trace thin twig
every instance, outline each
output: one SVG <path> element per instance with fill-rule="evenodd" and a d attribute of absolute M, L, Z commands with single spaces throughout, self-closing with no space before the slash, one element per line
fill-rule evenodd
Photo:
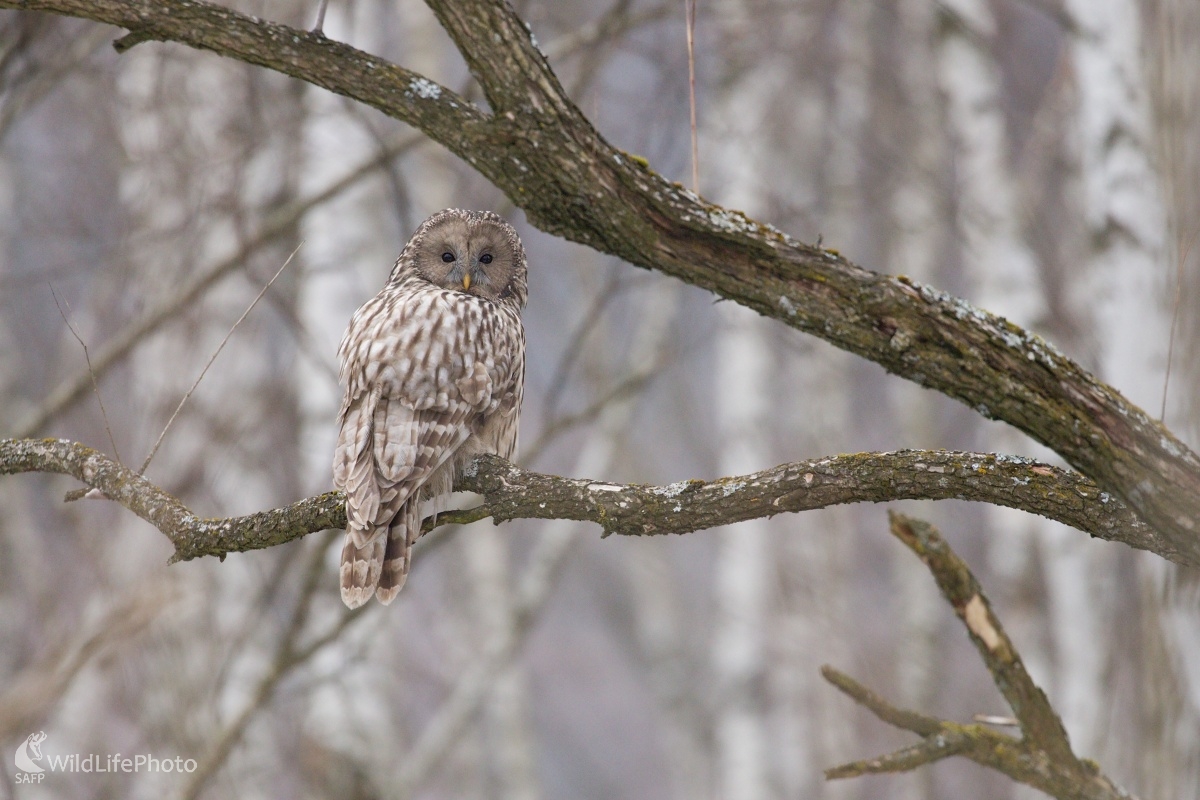
<path fill-rule="evenodd" d="M 318 10 L 315 23 L 312 32 L 323 36 L 324 34 L 323 28 L 328 4 L 328 0 L 319 0 Z"/>
<path fill-rule="evenodd" d="M 1159 421 L 1164 424 L 1168 399 L 1168 394 L 1176 331 L 1181 310 L 1182 288 L 1184 277 L 1184 266 L 1190 254 L 1191 249 L 1200 233 L 1200 229 L 1196 229 L 1177 261 L 1176 268 L 1176 280 L 1173 301 L 1166 366 L 1164 372 L 1164 381 Z"/>
<path fill-rule="evenodd" d="M 88 372 L 97 401 L 103 418 L 105 429 L 112 447 L 115 459 L 119 463 L 123 463 L 119 453 L 102 398 L 99 390 L 95 372 L 92 366 L 88 347 L 65 313 L 52 284 L 48 284 L 52 297 L 61 316 L 70 331 L 82 348 L 88 368 Z"/>
<path fill-rule="evenodd" d="M 620 294 L 623 288 L 620 279 L 620 269 L 615 264 L 607 276 L 604 287 L 595 294 L 593 301 L 585 312 L 579 316 L 580 320 L 568 337 L 559 360 L 552 371 L 543 405 L 545 418 L 555 418 L 572 370 L 579 359 L 588 336 L 595 330 L 610 305 Z"/>
<path fill-rule="evenodd" d="M 659 374 L 657 369 L 641 371 L 628 375 L 619 382 L 608 389 L 587 407 L 577 412 L 550 419 L 532 444 L 522 448 L 522 463 L 534 464 L 550 444 L 565 431 L 592 421 L 600 415 L 611 402 L 623 399 L 640 390 Z"/>
<path fill-rule="evenodd" d="M 280 268 L 261 290 L 245 311 L 233 325 L 227 333 L 211 356 L 190 388 L 184 395 L 154 444 L 138 472 L 143 475 L 158 450 L 165 436 L 183 407 L 195 390 L 236 329 L 249 314 L 292 260 L 302 246 L 302 242 L 291 253 Z"/>
<path fill-rule="evenodd" d="M 695 80 L 694 37 L 696 14 L 696 0 L 684 0 L 686 25 L 689 77 L 690 130 L 691 138 L 692 172 L 692 187 L 695 194 L 700 195 L 698 171 L 698 146 Z"/>

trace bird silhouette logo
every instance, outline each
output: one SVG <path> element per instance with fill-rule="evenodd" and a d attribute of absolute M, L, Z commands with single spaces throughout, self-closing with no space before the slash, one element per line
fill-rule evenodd
<path fill-rule="evenodd" d="M 27 773 L 41 773 L 45 770 L 34 762 L 42 760 L 41 744 L 47 737 L 47 733 L 39 732 L 30 734 L 26 739 L 17 749 L 15 755 L 15 764 L 18 769 Z"/>

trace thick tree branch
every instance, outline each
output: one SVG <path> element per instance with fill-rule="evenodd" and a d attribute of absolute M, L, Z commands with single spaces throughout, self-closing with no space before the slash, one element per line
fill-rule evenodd
<path fill-rule="evenodd" d="M 919 734 L 923 740 L 918 744 L 881 757 L 853 762 L 825 771 L 828 779 L 905 771 L 958 754 L 1063 800 L 1128 800 L 1133 796 L 1102 774 L 1094 763 L 1078 759 L 1071 749 L 1065 729 L 1041 689 L 1030 678 L 1013 643 L 1007 635 L 972 572 L 931 525 L 894 513 L 890 514 L 890 530 L 928 566 L 941 591 L 965 625 L 995 683 L 1016 716 L 1022 735 L 1019 739 L 978 724 L 961 724 L 894 707 L 848 676 L 826 665 L 821 674 L 834 686 L 888 724 Z"/>
<path fill-rule="evenodd" d="M 1001 318 L 905 278 L 876 274 L 850 263 L 834 251 L 804 245 L 739 213 L 709 204 L 608 144 L 568 99 L 522 21 L 503 0 L 430 0 L 431 7 L 456 43 L 496 113 L 490 115 L 424 77 L 340 43 L 195 0 L 0 0 L 0 7 L 42 10 L 105 22 L 130 30 L 134 41 L 173 40 L 288 74 L 364 103 L 416 127 L 467 161 L 507 194 L 542 229 L 708 289 L 879 364 L 887 370 L 962 401 L 986 417 L 1004 420 L 1058 452 L 1074 467 L 1126 501 L 1151 525 L 1148 549 L 1179 563 L 1200 566 L 1200 459 L 1166 429 L 1044 341 Z"/>
<path fill-rule="evenodd" d="M 691 480 L 664 486 L 622 485 L 529 472 L 494 456 L 481 457 L 457 481 L 456 488 L 484 495 L 478 508 L 440 513 L 435 524 L 465 523 L 491 516 L 496 523 L 516 519 L 571 519 L 598 523 L 607 534 L 644 535 L 690 532 L 742 521 L 854 502 L 884 502 L 902 499 L 966 499 L 1020 508 L 1049 517 L 1099 537 L 1146 549 L 1155 542 L 1151 531 L 1120 500 L 1105 493 L 1084 476 L 1022 458 L 944 451 L 906 451 L 844 455 L 788 464 L 748 475 L 707 481 Z M 41 471 L 70 475 L 153 524 L 174 543 L 175 561 L 266 548 L 321 530 L 345 526 L 344 497 L 337 491 L 311 497 L 285 507 L 239 517 L 212 519 L 198 517 L 172 495 L 101 453 L 78 443 L 55 439 L 0 439 L 0 474 Z M 434 527 L 434 520 L 426 520 L 426 531 Z"/>

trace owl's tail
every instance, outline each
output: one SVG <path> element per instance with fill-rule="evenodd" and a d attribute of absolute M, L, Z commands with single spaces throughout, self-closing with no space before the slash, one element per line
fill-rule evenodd
<path fill-rule="evenodd" d="M 385 605 L 394 599 L 405 582 L 411 564 L 411 549 L 421 532 L 420 500 L 414 499 L 405 503 L 393 519 L 386 536 L 379 535 L 361 547 L 356 546 L 352 537 L 348 532 L 342 553 L 340 572 L 341 597 L 349 608 L 356 608 L 367 602 L 373 594 Z"/>
<path fill-rule="evenodd" d="M 379 582 L 387 543 L 385 536 L 378 536 L 360 548 L 356 546 L 352 537 L 348 532 L 341 556 L 340 577 L 341 596 L 345 605 L 352 609 L 357 608 L 367 602 L 374 593 Z"/>

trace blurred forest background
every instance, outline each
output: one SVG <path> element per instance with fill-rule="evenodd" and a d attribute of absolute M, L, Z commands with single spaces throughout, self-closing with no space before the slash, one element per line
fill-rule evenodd
<path fill-rule="evenodd" d="M 979 798 L 1036 797 L 999 775 L 955 759 L 905 775 L 825 782 L 822 769 L 910 744 L 825 684 L 817 668 L 832 663 L 902 705 L 958 720 L 1008 710 L 925 568 L 891 537 L 880 506 L 845 507 L 668 538 L 599 538 L 595 526 L 528 521 L 440 530 L 420 546 L 412 577 L 394 606 L 347 613 L 337 595 L 339 533 L 328 532 L 265 551 L 167 566 L 170 542 L 128 511 L 105 501 L 61 502 L 71 480 L 35 474 L 0 480 L 0 797 Z M 529 252 L 528 369 L 519 463 L 537 471 L 622 482 L 661 483 L 736 474 L 836 452 L 939 447 L 1049 455 L 1013 430 L 737 305 L 533 230 L 494 187 L 420 134 L 370 109 L 272 72 L 173 44 L 145 43 L 118 57 L 112 27 L 45 15 L 0 12 L 0 433 L 73 438 L 139 466 L 217 346 L 293 249 L 296 257 L 232 336 L 162 442 L 146 474 L 202 516 L 246 514 L 328 490 L 337 402 L 336 347 L 352 311 L 380 288 L 401 246 L 424 217 L 446 206 L 499 210 L 517 224 Z M 1197 448 L 1200 269 L 1200 5 L 1193 0 L 701 0 L 695 34 L 700 193 L 877 271 L 914 276 L 1039 332 Z M 1200 785 L 1200 581 L 1167 561 L 1014 511 L 951 502 L 897 505 L 939 525 L 980 577 L 1030 668 L 1066 722 L 1075 749 L 1143 798 L 1189 800 Z M 681 183 L 691 184 L 685 3 L 675 0 L 515 2 L 574 99 L 608 140 Z M 418 0 L 332 0 L 325 33 L 477 98 L 461 56 Z M 13 787 L 9 752 L 31 731 L 46 730 L 48 751 L 196 758 L 191 775 L 56 775 L 46 787 Z M 316 2 L 235 2 L 240 11 L 311 28 Z"/>

